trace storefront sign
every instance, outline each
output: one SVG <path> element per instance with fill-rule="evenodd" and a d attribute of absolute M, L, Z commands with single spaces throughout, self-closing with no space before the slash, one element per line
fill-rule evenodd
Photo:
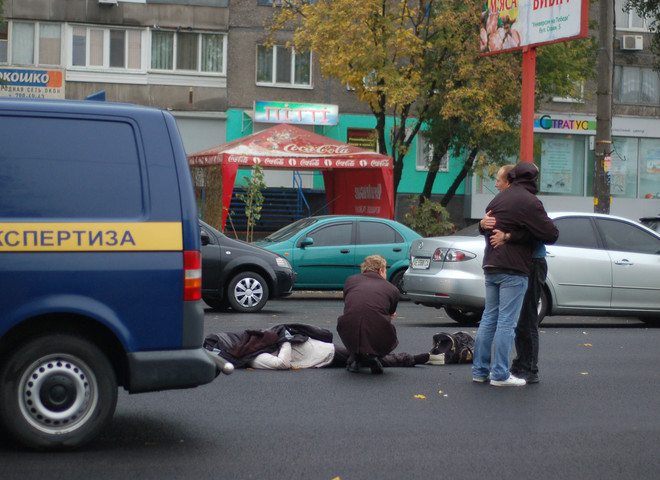
<path fill-rule="evenodd" d="M 17 68 L 4 67 L 0 69 L 0 96 L 7 97 L 25 98 L 34 99 L 64 99 L 65 95 L 63 70 L 55 70 Z"/>
<path fill-rule="evenodd" d="M 347 128 L 347 144 L 368 150 L 378 152 L 378 134 L 375 129 L 355 128 Z"/>
<path fill-rule="evenodd" d="M 306 124 L 307 125 L 338 125 L 338 105 L 310 104 L 286 102 L 273 102 L 255 101 L 254 112 L 254 122 L 271 123 Z"/>

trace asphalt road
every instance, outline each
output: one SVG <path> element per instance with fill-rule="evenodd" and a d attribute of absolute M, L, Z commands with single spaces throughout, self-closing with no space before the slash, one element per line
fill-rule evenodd
<path fill-rule="evenodd" d="M 0 443 L 0 479 L 78 479 L 237 479 L 383 480 L 394 479 L 660 479 L 660 399 L 660 330 L 630 318 L 548 317 L 541 327 L 541 383 L 518 388 L 499 388 L 471 383 L 470 365 L 427 366 L 387 369 L 383 375 L 351 374 L 342 369 L 278 371 L 239 370 L 196 389 L 132 395 L 121 392 L 114 420 L 98 440 L 80 451 L 50 454 L 21 451 L 5 439 Z M 287 299 L 272 301 L 258 314 L 206 313 L 206 332 L 237 331 L 291 322 L 310 323 L 335 331 L 335 322 L 342 309 L 340 292 L 295 294 Z M 465 330 L 446 317 L 442 311 L 401 302 L 396 320 L 400 341 L 397 351 L 428 352 L 434 332 Z"/>

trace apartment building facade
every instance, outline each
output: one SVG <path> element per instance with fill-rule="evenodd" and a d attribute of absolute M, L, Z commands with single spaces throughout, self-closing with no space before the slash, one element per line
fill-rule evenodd
<path fill-rule="evenodd" d="M 265 27 L 273 12 L 272 0 L 4 0 L 5 23 L 0 29 L 0 73 L 6 81 L 0 88 L 0 95 L 83 99 L 103 90 L 106 100 L 147 105 L 171 111 L 177 120 L 188 154 L 271 127 L 277 119 L 260 117 L 260 106 L 295 108 L 328 108 L 336 112 L 336 123 L 301 123 L 301 127 L 344 142 L 355 140 L 375 126 L 375 120 L 368 107 L 358 101 L 352 91 L 336 80 L 323 79 L 313 53 L 299 54 L 286 47 L 287 32 L 277 33 L 273 49 L 264 47 L 269 37 Z M 613 149 L 610 170 L 612 190 L 611 212 L 634 219 L 660 213 L 660 75 L 652 70 L 653 57 L 646 51 L 651 37 L 643 19 L 622 10 L 624 0 L 616 0 L 616 31 L 614 65 Z M 592 177 L 596 116 L 595 85 L 584 85 L 585 97 L 578 99 L 555 98 L 535 113 L 534 132 L 544 140 L 542 151 L 536 152 L 535 161 L 541 170 L 540 192 L 547 209 L 593 211 Z M 484 207 L 496 192 L 493 181 L 474 175 L 463 181 L 451 211 L 469 219 L 480 218 Z M 426 148 L 420 135 L 408 155 L 398 192 L 401 205 L 409 194 L 420 192 L 426 176 Z M 449 188 L 464 160 L 460 152 L 446 159 L 434 184 L 434 197 L 439 198 Z M 293 186 L 293 172 L 265 172 L 268 186 Z M 323 189 L 321 173 L 307 173 L 302 180 L 304 188 Z M 591 18 L 598 18 L 598 2 L 591 7 Z M 406 212 L 397 208 L 397 219 Z"/>

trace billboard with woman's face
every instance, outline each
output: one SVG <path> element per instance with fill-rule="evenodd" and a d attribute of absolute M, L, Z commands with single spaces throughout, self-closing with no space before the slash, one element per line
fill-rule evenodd
<path fill-rule="evenodd" d="M 480 33 L 480 53 L 484 55 L 519 49 L 526 46 L 534 46 L 577 38 L 587 37 L 588 0 L 485 0 L 482 7 Z"/>

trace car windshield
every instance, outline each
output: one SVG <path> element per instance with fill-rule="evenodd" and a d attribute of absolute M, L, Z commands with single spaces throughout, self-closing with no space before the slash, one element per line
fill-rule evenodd
<path fill-rule="evenodd" d="M 452 235 L 459 236 L 463 236 L 474 237 L 482 235 L 479 231 L 479 223 L 477 222 L 456 232 Z"/>
<path fill-rule="evenodd" d="M 270 242 L 278 242 L 286 240 L 290 238 L 303 229 L 317 222 L 319 220 L 315 218 L 304 218 L 295 222 L 280 229 L 268 236 L 264 238 L 265 241 Z"/>

